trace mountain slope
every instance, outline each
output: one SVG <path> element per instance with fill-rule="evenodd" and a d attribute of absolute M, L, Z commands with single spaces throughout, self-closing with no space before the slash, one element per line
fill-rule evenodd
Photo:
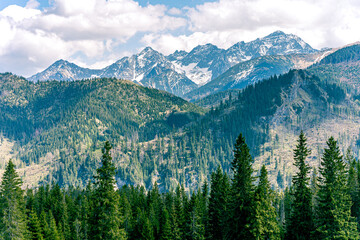
<path fill-rule="evenodd" d="M 125 57 L 105 68 L 100 70 L 94 70 L 81 68 L 75 64 L 60 60 L 56 62 L 44 71 L 29 78 L 30 81 L 58 80 L 63 81 L 78 80 L 96 77 L 113 77 L 121 79 L 130 80 L 141 84 L 145 86 L 154 87 L 160 90 L 165 90 L 176 95 L 181 96 L 197 87 L 195 83 L 188 79 L 184 74 L 180 74 L 174 70 L 174 67 L 171 62 L 166 59 L 165 56 L 149 47 L 147 47 L 138 54 L 129 57 Z M 162 75 L 157 76 L 157 78 L 154 77 L 154 72 L 159 72 L 161 68 Z"/>
<path fill-rule="evenodd" d="M 42 72 L 36 74 L 27 79 L 31 81 L 37 82 L 38 81 L 57 80 L 64 81 L 70 81 L 82 79 L 87 78 L 97 77 L 101 74 L 101 70 L 94 70 L 86 68 L 82 68 L 73 63 L 63 60 L 58 60 Z"/>
<path fill-rule="evenodd" d="M 353 94 L 358 94 L 360 87 L 360 44 L 359 43 L 344 47 L 338 49 L 324 57 L 321 61 L 314 65 L 309 68 L 309 71 L 317 75 L 324 81 L 325 81 L 342 85 L 346 88 Z"/>
<path fill-rule="evenodd" d="M 56 81 L 33 83 L 9 74 L 0 74 L 0 103 L 0 129 L 2 138 L 14 144 L 13 148 L 14 156 L 25 169 L 35 168 L 42 169 L 42 178 L 34 177 L 30 171 L 24 175 L 29 184 L 35 184 L 47 177 L 49 181 L 54 177 L 61 184 L 68 184 L 83 185 L 90 178 L 97 163 L 97 157 L 100 153 L 101 142 L 109 139 L 114 143 L 128 143 L 136 141 L 146 142 L 171 132 L 198 117 L 204 111 L 200 108 L 168 93 L 143 87 L 128 81 L 113 79 L 97 79 L 67 82 L 60 82 Z M 174 114 L 180 118 L 173 118 Z"/>
<path fill-rule="evenodd" d="M 155 181 L 159 182 L 161 190 L 175 188 L 179 182 L 189 189 L 196 189 L 199 183 L 208 178 L 210 173 L 220 165 L 229 172 L 234 141 L 239 133 L 243 133 L 255 159 L 255 169 L 263 163 L 267 165 L 273 186 L 277 187 L 276 177 L 279 171 L 285 182 L 289 181 L 294 170 L 291 166 L 291 150 L 300 129 L 304 130 L 314 148 L 310 165 L 317 165 L 321 147 L 325 141 L 328 133 L 339 136 L 350 131 L 349 138 L 341 138 L 340 143 L 347 147 L 357 139 L 357 133 L 353 128 L 360 120 L 358 116 L 359 106 L 351 95 L 346 94 L 343 88 L 327 83 L 307 72 L 291 70 L 289 73 L 250 85 L 201 117 L 203 110 L 181 99 L 157 90 L 145 88 L 127 81 L 112 79 L 98 79 L 70 82 L 48 82 L 35 84 L 8 74 L 1 75 L 1 113 L 0 124 L 4 139 L 12 144 L 13 157 L 20 163 L 25 174 L 23 179 L 28 183 L 35 184 L 42 181 L 56 181 L 63 185 L 77 185 L 84 186 L 97 166 L 102 142 L 110 139 L 114 145 L 113 157 L 118 170 L 117 179 L 119 186 L 125 183 L 138 184 L 148 187 Z M 33 169 L 41 169 L 40 173 Z"/>
<path fill-rule="evenodd" d="M 185 76 L 185 75 L 177 73 L 177 72 L 171 69 L 159 66 L 155 66 L 143 79 L 140 83 L 145 86 L 150 87 L 157 89 L 166 91 L 174 94 L 178 96 L 183 96 L 192 90 L 197 88 L 197 85 Z"/>
<path fill-rule="evenodd" d="M 264 56 L 237 64 L 218 77 L 203 86 L 200 87 L 185 95 L 185 99 L 196 100 L 215 93 L 231 89 L 240 89 L 244 88 L 250 84 L 253 84 L 263 79 L 269 78 L 270 76 L 282 74 L 287 72 L 293 68 L 304 68 L 309 66 L 317 59 L 319 54 L 315 53 L 316 54 L 299 55 L 301 54 L 293 55 L 280 55 Z"/>
<path fill-rule="evenodd" d="M 225 50 L 211 44 L 201 45 L 197 46 L 189 52 L 181 51 L 177 51 L 166 57 L 148 46 L 139 53 L 129 57 L 125 57 L 106 67 L 100 70 L 94 70 L 82 68 L 72 63 L 61 60 L 56 62 L 44 71 L 29 78 L 32 81 L 58 80 L 65 81 L 97 77 L 114 77 L 133 81 L 141 84 L 145 86 L 154 87 L 161 90 L 165 90 L 177 95 L 182 96 L 198 87 L 197 85 L 203 85 L 216 78 L 222 74 L 231 67 L 241 62 L 267 55 L 283 55 L 299 53 L 306 54 L 317 52 L 297 36 L 278 31 L 264 37 L 247 43 L 240 42 Z M 153 72 L 161 72 L 161 74 L 155 78 Z"/>
<path fill-rule="evenodd" d="M 240 42 L 235 44 L 226 50 L 217 48 L 216 46 L 209 44 L 195 47 L 191 52 L 187 53 L 181 52 L 181 57 L 178 57 L 179 53 L 173 55 L 169 55 L 168 59 L 172 61 L 176 66 L 178 71 L 185 72 L 188 77 L 199 85 L 203 85 L 222 74 L 231 67 L 241 62 L 264 56 L 295 54 L 310 54 L 318 51 L 312 48 L 300 38 L 292 34 L 286 34 L 280 31 L 277 31 L 265 37 L 246 43 Z"/>

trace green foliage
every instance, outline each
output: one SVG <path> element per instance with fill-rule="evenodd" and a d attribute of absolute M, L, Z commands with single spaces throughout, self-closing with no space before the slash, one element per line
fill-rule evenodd
<path fill-rule="evenodd" d="M 97 169 L 93 184 L 88 184 L 87 189 L 73 188 L 62 188 L 57 184 L 47 185 L 27 191 L 24 199 L 20 180 L 10 160 L 1 185 L 1 227 L 12 226 L 12 236 L 6 235 L 10 230 L 2 230 L 1 239 L 67 239 L 71 240 L 80 239 L 204 239 L 283 239 L 282 228 L 283 223 L 288 233 L 284 239 L 301 239 L 310 232 L 305 229 L 313 223 L 306 213 L 310 209 L 316 208 L 316 231 L 308 239 L 359 239 L 359 233 L 356 227 L 356 201 L 358 193 L 359 165 L 348 151 L 345 160 L 350 164 L 348 169 L 341 155 L 335 140 L 330 138 L 321 164 L 318 191 L 315 184 L 316 174 L 313 174 L 312 187 L 309 186 L 309 168 L 305 161 L 310 151 L 306 145 L 306 137 L 301 133 L 294 152 L 295 164 L 299 170 L 293 179 L 293 187 L 285 189 L 285 193 L 276 193 L 271 189 L 266 168 L 262 166 L 257 185 L 254 180 L 250 151 L 242 134 L 237 138 L 234 151 L 234 158 L 232 162 L 233 171 L 231 182 L 220 166 L 211 175 L 210 186 L 205 181 L 202 187 L 190 194 L 180 185 L 173 191 L 161 193 L 158 183 L 154 182 L 152 190 L 146 191 L 144 187 L 124 185 L 121 189 L 115 190 L 115 168 L 110 154 L 111 146 L 107 141 L 103 149 L 102 165 Z M 293 227 L 297 220 L 303 228 L 304 234 L 295 235 L 288 232 L 297 230 Z M 12 200 L 12 210 L 4 209 L 6 197 Z M 313 201 L 308 191 L 317 195 L 317 201 Z M 12 214 L 10 218 L 5 217 L 4 212 Z M 303 216 L 298 214 L 299 207 Z M 14 212 L 14 205 L 18 206 Z M 303 199 L 302 205 L 298 202 Z"/>
<path fill-rule="evenodd" d="M 327 147 L 323 155 L 320 170 L 318 200 L 315 238 L 324 239 L 359 239 L 359 235 L 357 231 L 357 227 L 355 219 L 351 215 L 351 197 L 347 186 L 346 171 L 346 166 L 336 141 L 331 136 L 327 142 Z"/>
<path fill-rule="evenodd" d="M 293 178 L 292 183 L 293 193 L 292 210 L 290 214 L 290 218 L 287 224 L 287 239 L 304 240 L 311 238 L 311 234 L 314 229 L 313 223 L 312 194 L 309 185 L 310 178 L 309 177 L 310 172 L 310 168 L 306 162 L 305 163 L 306 159 L 311 152 L 307 147 L 306 138 L 303 132 L 301 131 L 296 147 L 294 150 L 294 165 L 298 168 L 298 172 L 296 174 Z"/>
<path fill-rule="evenodd" d="M 345 161 L 348 165 L 349 166 L 348 175 L 348 188 L 350 196 L 352 201 L 351 212 L 351 216 L 355 217 L 357 221 L 359 228 L 360 218 L 360 197 L 359 176 L 359 161 L 358 163 L 352 154 L 352 153 L 350 149 L 348 149 L 345 156 Z"/>
<path fill-rule="evenodd" d="M 224 239 L 225 236 L 227 207 L 227 201 L 229 197 L 230 183 L 227 175 L 223 174 L 222 170 L 219 165 L 216 171 L 211 174 L 211 190 L 209 199 L 208 222 L 207 228 L 207 232 L 209 236 L 208 239 Z"/>
<path fill-rule="evenodd" d="M 232 162 L 232 170 L 233 172 L 230 196 L 228 205 L 229 217 L 227 226 L 228 228 L 227 237 L 231 239 L 252 239 L 251 218 L 253 218 L 254 198 L 254 181 L 252 165 L 253 161 L 248 147 L 242 134 L 240 134 L 236 141 L 234 152 L 234 159 Z"/>
<path fill-rule="evenodd" d="M 0 187 L 0 235 L 1 239 L 24 239 L 27 235 L 27 221 L 25 211 L 24 193 L 21 187 L 22 182 L 15 170 L 15 166 L 11 160 L 7 164 L 5 171 L 3 175 L 2 180 Z"/>
<path fill-rule="evenodd" d="M 269 121 L 286 100 L 285 96 L 290 96 L 292 91 L 298 88 L 301 94 L 306 93 L 303 102 L 296 102 L 293 107 L 294 111 L 299 112 L 310 124 L 320 121 L 323 110 L 344 111 L 335 105 L 343 100 L 344 92 L 341 87 L 324 83 L 306 71 L 291 71 L 284 75 L 274 76 L 226 96 L 227 100 L 223 101 L 205 114 L 205 110 L 170 94 L 158 90 L 145 88 L 127 81 L 112 79 L 96 79 L 68 82 L 43 82 L 34 84 L 10 74 L 0 74 L 0 92 L 7 92 L 0 97 L 0 125 L 0 130 L 6 138 L 15 141 L 14 152 L 23 165 L 37 164 L 43 170 L 38 178 L 31 178 L 31 184 L 42 184 L 56 182 L 62 187 L 73 186 L 85 187 L 99 166 L 97 159 L 101 156 L 101 148 L 106 139 L 111 139 L 114 146 L 113 158 L 116 169 L 116 178 L 123 184 L 141 184 L 147 189 L 151 189 L 154 177 L 158 180 L 160 192 L 175 189 L 179 183 L 186 189 L 195 190 L 220 165 L 225 172 L 230 173 L 234 141 L 241 131 L 246 138 L 252 155 L 256 157 L 263 154 L 264 150 L 261 146 L 269 141 Z M 284 188 L 289 182 L 282 170 L 276 169 L 280 172 L 278 184 Z M 306 101 L 309 96 L 317 100 L 316 104 Z M 306 113 L 304 105 L 311 109 Z M 270 180 L 273 184 L 273 173 Z M 72 223 L 67 228 L 72 229 Z"/>
<path fill-rule="evenodd" d="M 277 239 L 281 239 L 280 234 L 280 229 L 279 224 L 277 220 L 277 215 L 276 210 L 273 205 L 274 199 L 274 195 L 271 189 L 269 181 L 267 176 L 268 174 L 265 165 L 263 165 L 260 172 L 259 181 L 258 185 L 256 188 L 254 199 L 255 204 L 254 209 L 255 213 L 253 218 L 251 221 L 254 226 L 252 229 L 253 239 L 260 240 L 271 239 L 275 240 Z"/>
<path fill-rule="evenodd" d="M 29 217 L 28 225 L 29 235 L 29 239 L 36 240 L 42 240 L 43 238 L 42 231 L 39 219 L 38 220 L 37 214 L 33 211 L 31 211 Z"/>
<path fill-rule="evenodd" d="M 94 176 L 95 180 L 92 198 L 92 212 L 90 218 L 90 238 L 99 239 L 126 239 L 126 234 L 124 230 L 120 228 L 122 221 L 119 208 L 119 197 L 114 188 L 116 183 L 115 178 L 115 169 L 110 152 L 112 147 L 107 140 L 102 151 L 103 153 L 101 160 L 102 166 L 97 169 L 97 174 Z"/>
<path fill-rule="evenodd" d="M 359 43 L 354 45 L 342 48 L 327 56 L 321 60 L 319 64 L 334 64 L 352 61 L 359 61 L 360 59 L 360 47 Z"/>

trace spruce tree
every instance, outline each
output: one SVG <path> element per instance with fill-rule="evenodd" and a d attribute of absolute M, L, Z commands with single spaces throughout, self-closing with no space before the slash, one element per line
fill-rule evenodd
<path fill-rule="evenodd" d="M 31 209 L 29 216 L 28 226 L 29 234 L 29 239 L 34 240 L 42 240 L 43 238 L 42 231 L 39 219 L 38 218 L 36 213 L 32 210 Z"/>
<path fill-rule="evenodd" d="M 160 235 L 159 239 L 164 240 L 172 240 L 172 231 L 169 214 L 165 206 L 164 206 L 162 210 L 161 218 L 160 219 L 161 223 L 160 228 L 161 228 Z"/>
<path fill-rule="evenodd" d="M 191 194 L 191 198 L 188 204 L 187 209 L 187 239 L 198 240 L 204 240 L 205 238 L 205 226 L 203 222 L 201 207 L 201 196 L 200 198 L 201 192 L 199 191 L 196 193 Z"/>
<path fill-rule="evenodd" d="M 256 189 L 255 194 L 254 200 L 255 206 L 255 215 L 252 219 L 253 228 L 251 229 L 253 237 L 250 239 L 261 240 L 267 240 L 265 239 L 277 240 L 281 239 L 280 236 L 280 228 L 277 219 L 276 208 L 272 205 L 274 200 L 274 195 L 271 189 L 270 183 L 267 176 L 268 174 L 264 164 L 261 169 L 259 179 L 259 183 Z"/>
<path fill-rule="evenodd" d="M 346 166 L 336 142 L 332 136 L 327 142 L 327 147 L 324 152 L 321 163 L 319 180 L 318 205 L 316 209 L 317 213 L 315 237 L 317 239 L 339 239 L 350 240 L 359 239 L 359 235 L 357 231 L 357 227 L 355 219 L 351 215 L 351 199 L 348 188 L 346 173 Z"/>
<path fill-rule="evenodd" d="M 298 169 L 298 170 L 292 181 L 293 195 L 292 209 L 291 209 L 289 222 L 287 224 L 287 239 L 296 240 L 306 240 L 310 239 L 312 231 L 314 230 L 313 222 L 312 203 L 312 193 L 309 184 L 310 178 L 309 176 L 311 168 L 309 166 L 305 161 L 307 157 L 311 152 L 307 147 L 306 138 L 301 130 L 296 148 L 294 150 L 294 164 Z"/>
<path fill-rule="evenodd" d="M 45 235 L 45 239 L 60 240 L 61 238 L 61 234 L 59 234 L 57 225 L 56 224 L 55 218 L 53 216 L 51 212 L 49 212 L 49 228 Z"/>
<path fill-rule="evenodd" d="M 90 239 L 102 239 L 106 240 L 121 239 L 126 239 L 125 230 L 121 226 L 122 220 L 119 207 L 119 194 L 115 190 L 115 186 L 116 182 L 115 177 L 115 167 L 110 153 L 111 145 L 107 140 L 102 151 L 103 154 L 101 160 L 102 166 L 96 170 L 95 180 L 92 201 L 92 213 L 90 219 Z"/>
<path fill-rule="evenodd" d="M 155 182 L 151 191 L 149 191 L 147 198 L 148 217 L 153 228 L 153 231 L 155 239 L 159 239 L 160 229 L 161 228 L 160 224 L 162 208 L 162 201 L 159 190 L 157 182 Z"/>
<path fill-rule="evenodd" d="M 349 166 L 348 179 L 348 187 L 349 193 L 351 197 L 352 203 L 351 211 L 351 215 L 356 218 L 359 227 L 360 213 L 360 202 L 359 193 L 360 195 L 359 186 L 359 182 L 357 170 L 357 164 L 356 160 L 352 154 L 350 149 L 348 149 L 345 158 L 346 161 Z"/>
<path fill-rule="evenodd" d="M 252 239 L 251 227 L 250 223 L 253 216 L 254 200 L 254 177 L 252 176 L 253 172 L 252 166 L 253 160 L 250 154 L 250 150 L 245 142 L 245 138 L 240 134 L 236 140 L 234 152 L 234 158 L 231 164 L 231 168 L 233 173 L 231 188 L 231 193 L 228 206 L 228 220 L 227 225 L 228 229 L 226 238 L 231 239 Z"/>
<path fill-rule="evenodd" d="M 134 228 L 131 237 L 131 239 L 138 239 L 155 240 L 154 236 L 153 229 L 152 225 L 146 213 L 138 208 L 137 207 L 136 214 L 137 218 L 135 223 L 134 224 Z"/>
<path fill-rule="evenodd" d="M 25 239 L 27 235 L 27 227 L 25 209 L 24 193 L 21 188 L 22 182 L 15 170 L 15 166 L 11 160 L 10 160 L 7 165 L 3 176 L 0 188 L 0 239 Z"/>
<path fill-rule="evenodd" d="M 226 226 L 226 206 L 228 199 L 228 193 L 230 186 L 229 181 L 227 175 L 223 174 L 220 165 L 216 171 L 211 174 L 211 188 L 209 202 L 208 218 L 207 233 L 209 239 L 224 239 L 225 235 L 225 231 L 224 230 Z"/>

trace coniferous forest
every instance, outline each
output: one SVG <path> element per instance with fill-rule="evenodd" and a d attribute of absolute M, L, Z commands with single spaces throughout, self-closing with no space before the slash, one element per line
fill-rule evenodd
<path fill-rule="evenodd" d="M 288 0 L 267 3 L 263 0 L 152 0 L 14 0 L 0 0 L 0 240 L 301 240 L 360 240 L 360 47 L 358 26 L 360 22 L 360 0 L 345 1 L 341 4 L 326 1 Z"/>
<path fill-rule="evenodd" d="M 23 190 L 20 178 L 16 171 L 16 167 L 11 160 L 7 164 L 0 188 L 0 239 L 168 239 L 313 239 L 359 239 L 358 225 L 360 220 L 359 189 L 360 165 L 351 154 L 350 150 L 343 156 L 336 140 L 332 136 L 327 140 L 319 169 L 310 169 L 307 157 L 312 152 L 302 131 L 298 138 L 296 146 L 293 150 L 293 161 L 297 170 L 290 187 L 283 192 L 274 191 L 271 187 L 265 165 L 262 166 L 259 174 L 255 173 L 253 167 L 253 158 L 242 134 L 237 137 L 233 150 L 234 154 L 229 172 L 224 172 L 220 166 L 211 174 L 210 182 L 203 182 L 201 188 L 191 192 L 186 192 L 183 186 L 179 185 L 174 191 L 161 192 L 156 182 L 148 192 L 143 186 L 124 186 L 117 190 L 115 178 L 116 169 L 111 156 L 111 144 L 106 142 L 102 149 L 101 165 L 85 189 L 71 187 L 62 188 L 56 183 L 43 185 L 36 189 Z"/>

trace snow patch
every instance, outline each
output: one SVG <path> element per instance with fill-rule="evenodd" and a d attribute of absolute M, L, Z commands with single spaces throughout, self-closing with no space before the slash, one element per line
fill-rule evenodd
<path fill-rule="evenodd" d="M 253 64 L 249 69 L 242 71 L 238 73 L 234 76 L 235 80 L 233 84 L 232 83 L 232 87 L 239 83 L 240 81 L 248 76 L 253 71 L 254 67 Z"/>
<path fill-rule="evenodd" d="M 144 77 L 144 73 L 141 74 L 135 77 L 135 74 L 134 77 L 133 81 L 138 81 L 139 83 L 142 79 L 143 80 Z"/>
<path fill-rule="evenodd" d="M 181 74 L 185 74 L 189 79 L 200 86 L 205 84 L 211 80 L 212 76 L 212 71 L 211 71 L 207 68 L 199 68 L 196 63 L 192 63 L 188 65 L 183 65 L 175 61 L 171 62 L 173 63 L 175 67 L 175 71 Z"/>

